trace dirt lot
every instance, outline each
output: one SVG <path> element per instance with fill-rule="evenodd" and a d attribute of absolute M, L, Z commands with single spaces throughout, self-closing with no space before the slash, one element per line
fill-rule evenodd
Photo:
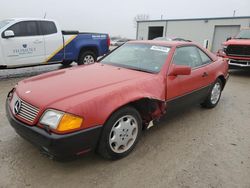
<path fill-rule="evenodd" d="M 134 152 L 126 158 L 118 161 L 107 161 L 94 154 L 90 154 L 80 159 L 71 162 L 63 163 L 52 161 L 45 157 L 33 146 L 18 136 L 10 126 L 5 116 L 4 104 L 7 93 L 15 84 L 19 80 L 25 77 L 60 68 L 58 65 L 47 68 L 41 67 L 10 71 L 12 75 L 5 71 L 0 71 L 0 183 L 0 187 L 87 187 L 181 187 L 211 187 L 215 188 L 219 187 L 230 188 L 238 187 L 243 188 L 250 188 L 250 71 L 243 71 L 237 70 L 231 72 L 231 76 L 219 104 L 215 109 L 209 110 L 202 109 L 198 106 L 194 106 L 188 110 L 182 112 L 174 117 L 165 118 L 156 126 L 145 132 L 142 137 Z"/>

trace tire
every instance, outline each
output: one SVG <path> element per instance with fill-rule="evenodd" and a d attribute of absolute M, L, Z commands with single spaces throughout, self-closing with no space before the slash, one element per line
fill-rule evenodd
<path fill-rule="evenodd" d="M 89 64 L 96 62 L 97 58 L 96 54 L 92 51 L 83 51 L 85 52 L 81 52 L 80 56 L 79 54 L 78 63 L 77 61 L 78 65 Z"/>
<path fill-rule="evenodd" d="M 222 82 L 220 79 L 217 79 L 213 85 L 213 86 L 210 90 L 209 94 L 205 101 L 201 104 L 203 106 L 201 107 L 208 108 L 214 108 L 218 103 L 220 99 L 223 87 Z"/>
<path fill-rule="evenodd" d="M 68 66 L 74 61 L 64 61 L 63 60 L 62 65 L 67 67 Z"/>
<path fill-rule="evenodd" d="M 107 159 L 115 160 L 120 159 L 128 155 L 135 147 L 141 135 L 142 129 L 142 122 L 141 117 L 137 110 L 132 107 L 127 106 L 113 113 L 105 124 L 103 128 L 102 134 L 99 141 L 98 152 L 101 156 Z"/>

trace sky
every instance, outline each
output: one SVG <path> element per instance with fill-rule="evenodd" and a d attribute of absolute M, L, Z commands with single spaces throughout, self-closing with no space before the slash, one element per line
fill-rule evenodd
<path fill-rule="evenodd" d="M 46 12 L 46 18 L 53 19 L 59 22 L 63 30 L 77 30 L 85 32 L 96 32 L 107 33 L 113 36 L 120 36 L 134 39 L 136 35 L 136 29 L 134 26 L 134 17 L 139 14 L 146 14 L 150 16 L 150 19 L 161 19 L 161 14 L 164 19 L 191 18 L 214 17 L 224 17 L 233 16 L 234 9 L 236 12 L 235 16 L 250 16 L 250 0 L 170 0 L 126 0 L 122 1 L 116 0 L 12 0 L 8 1 L 4 0 L 0 0 L 0 19 L 3 19 L 17 17 L 26 17 L 43 18 Z"/>

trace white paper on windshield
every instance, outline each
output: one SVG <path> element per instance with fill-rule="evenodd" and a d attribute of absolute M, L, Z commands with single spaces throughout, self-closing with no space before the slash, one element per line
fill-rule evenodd
<path fill-rule="evenodd" d="M 159 51 L 167 53 L 169 52 L 170 48 L 161 46 L 152 46 L 150 49 L 152 50 Z"/>

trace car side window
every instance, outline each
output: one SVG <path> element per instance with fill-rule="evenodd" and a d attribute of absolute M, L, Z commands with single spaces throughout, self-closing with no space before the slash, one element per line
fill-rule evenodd
<path fill-rule="evenodd" d="M 198 49 L 202 62 L 203 66 L 205 64 L 211 63 L 212 61 L 209 56 L 202 51 L 203 50 Z"/>
<path fill-rule="evenodd" d="M 24 22 L 20 22 L 13 25 L 8 28 L 7 30 L 12 30 L 14 33 L 16 38 L 17 37 L 21 37 L 34 36 L 39 35 L 38 29 L 37 27 L 37 23 L 34 21 L 22 21 Z"/>
<path fill-rule="evenodd" d="M 179 47 L 177 48 L 174 56 L 173 63 L 177 65 L 182 65 L 189 66 L 193 68 L 201 66 L 203 64 L 202 61 L 201 56 L 198 50 L 195 46 L 186 46 L 184 47 Z"/>
<path fill-rule="evenodd" d="M 55 23 L 51 21 L 40 21 L 40 25 L 41 29 L 43 35 L 47 35 L 57 33 L 57 29 Z"/>

